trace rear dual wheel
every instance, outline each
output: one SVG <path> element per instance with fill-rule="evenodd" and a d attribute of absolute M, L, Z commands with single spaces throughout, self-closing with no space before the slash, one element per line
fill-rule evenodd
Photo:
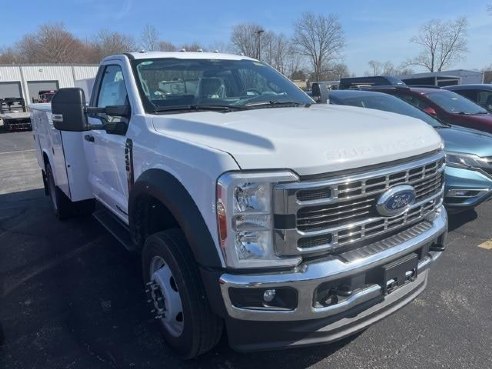
<path fill-rule="evenodd" d="M 77 202 L 73 202 L 56 186 L 52 169 L 52 168 L 49 162 L 45 164 L 46 177 L 46 181 L 48 189 L 48 194 L 51 200 L 52 207 L 55 215 L 58 219 L 63 220 L 75 215 L 87 215 L 93 212 L 95 204 L 94 205 L 94 200 L 86 200 Z"/>
<path fill-rule="evenodd" d="M 56 186 L 52 169 L 50 164 L 46 163 L 45 167 L 46 171 L 46 177 L 48 189 L 49 196 L 51 200 L 52 206 L 54 212 L 56 217 L 61 220 L 68 218 L 73 212 L 73 204 L 60 189 Z"/>

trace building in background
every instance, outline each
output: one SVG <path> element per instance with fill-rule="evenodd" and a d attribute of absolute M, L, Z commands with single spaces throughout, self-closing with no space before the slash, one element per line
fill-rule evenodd
<path fill-rule="evenodd" d="M 459 69 L 457 70 L 452 70 L 440 72 L 434 72 L 411 74 L 413 75 L 398 77 L 408 85 L 424 85 L 445 86 L 463 84 L 479 84 L 484 83 L 484 72 Z"/>
<path fill-rule="evenodd" d="M 37 100 L 39 96 L 39 91 L 48 90 L 55 90 L 66 87 L 78 87 L 76 81 L 91 79 L 95 78 L 98 69 L 98 65 L 23 65 L 19 66 L 5 65 L 0 65 L 0 99 L 11 97 L 18 98 L 23 98 L 27 104 L 31 103 Z"/>

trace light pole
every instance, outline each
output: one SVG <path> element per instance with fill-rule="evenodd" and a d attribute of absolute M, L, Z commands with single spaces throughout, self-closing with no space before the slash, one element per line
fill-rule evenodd
<path fill-rule="evenodd" d="M 261 54 L 261 34 L 265 32 L 263 29 L 257 29 L 259 30 L 255 31 L 257 38 L 257 59 L 260 60 Z"/>

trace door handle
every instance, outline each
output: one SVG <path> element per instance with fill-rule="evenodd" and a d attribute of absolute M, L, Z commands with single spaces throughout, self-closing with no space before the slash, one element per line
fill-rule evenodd
<path fill-rule="evenodd" d="M 95 140 L 94 136 L 87 134 L 85 136 L 84 134 L 84 139 L 89 142 L 94 142 Z"/>

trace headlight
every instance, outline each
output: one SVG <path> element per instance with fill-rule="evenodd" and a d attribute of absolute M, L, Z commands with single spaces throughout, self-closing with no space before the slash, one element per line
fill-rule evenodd
<path fill-rule="evenodd" d="M 476 169 L 482 168 L 490 166 L 487 160 L 475 155 L 459 153 L 454 153 L 450 152 L 446 154 L 446 164 L 453 167 Z"/>
<path fill-rule="evenodd" d="M 275 183 L 297 181 L 298 177 L 293 173 L 286 171 L 272 173 L 226 173 L 219 178 L 217 184 L 217 201 L 216 208 L 219 239 L 224 258 L 228 267 L 235 268 L 287 267 L 297 265 L 302 260 L 298 257 L 291 258 L 279 257 L 275 254 L 273 239 L 272 190 Z"/>

